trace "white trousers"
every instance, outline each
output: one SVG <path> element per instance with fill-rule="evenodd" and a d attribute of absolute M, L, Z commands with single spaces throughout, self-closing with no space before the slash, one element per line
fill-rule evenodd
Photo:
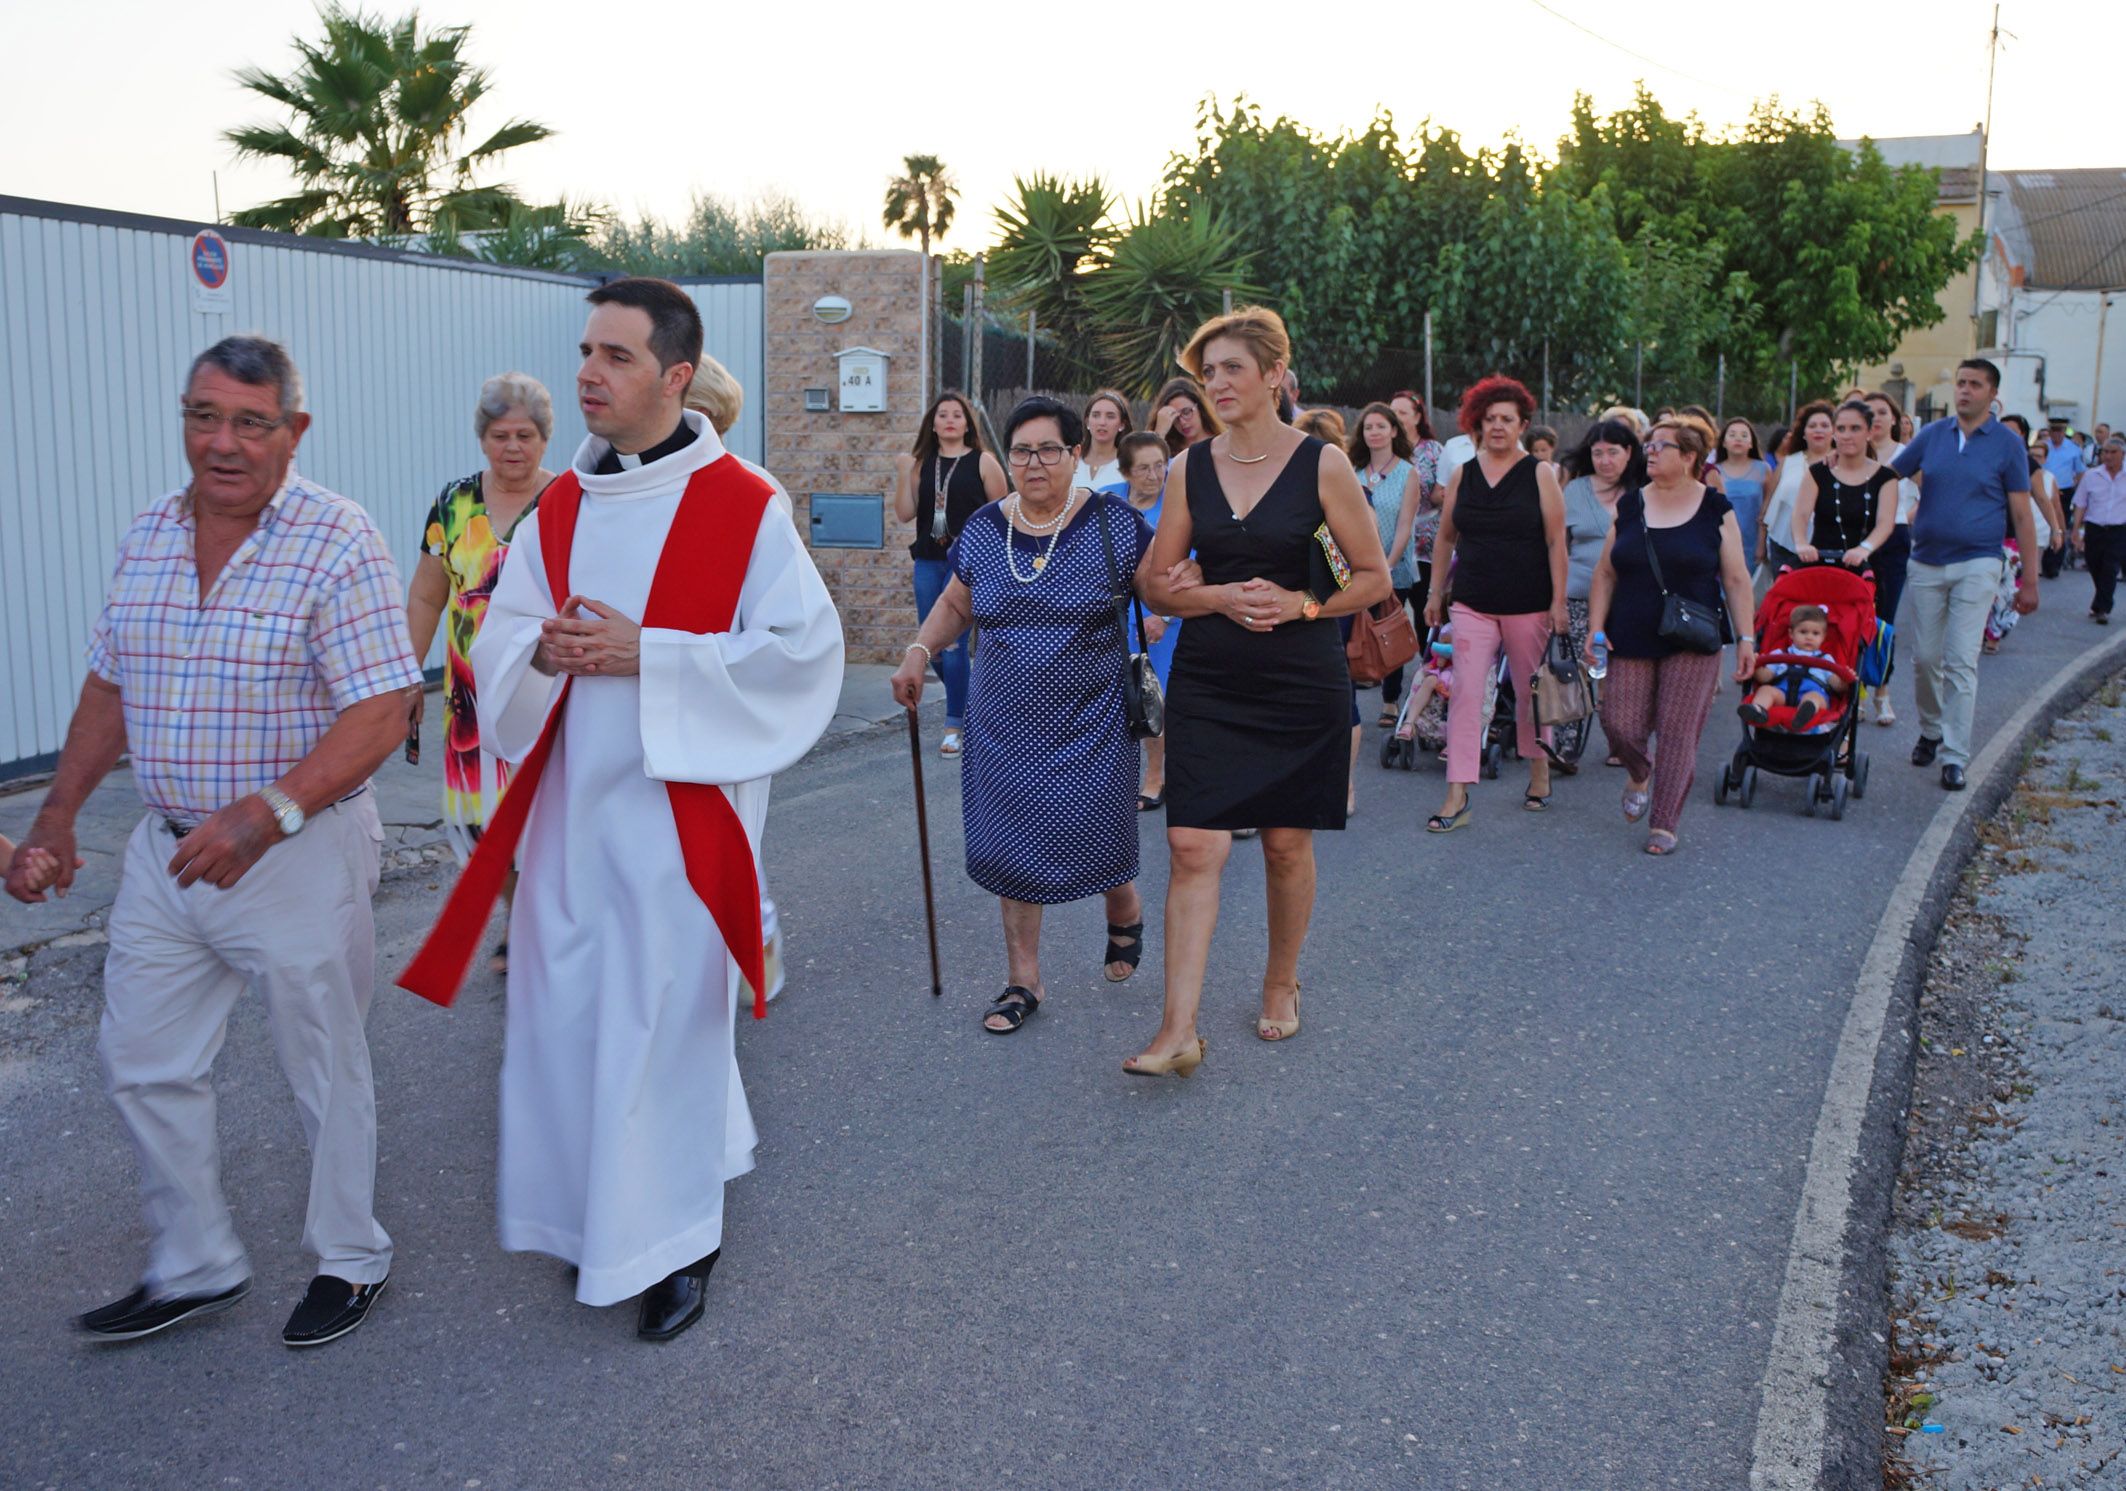
<path fill-rule="evenodd" d="M 151 814 L 134 829 L 111 917 L 99 1048 L 109 1095 L 138 1149 L 151 1247 L 143 1282 L 156 1293 L 214 1292 L 235 1286 L 251 1273 L 221 1192 L 212 1070 L 236 999 L 248 988 L 263 998 L 280 1064 L 296 1097 L 312 1162 L 303 1245 L 319 1259 L 319 1271 L 359 1284 L 381 1282 L 390 1271 L 391 1240 L 374 1218 L 375 1105 L 364 1023 L 376 976 L 373 898 L 380 870 L 382 831 L 373 791 L 313 816 L 301 833 L 270 848 L 235 886 L 226 890 L 201 882 L 182 889 L 166 869 L 177 842 L 160 818 Z"/>
<path fill-rule="evenodd" d="M 1901 611 L 1906 621 L 1898 652 L 1911 661 L 1920 735 L 1940 741 L 1939 759 L 1944 764 L 1969 765 L 1979 662 L 1987 621 L 2001 586 L 2002 561 L 1998 556 L 1962 561 L 1943 566 L 1911 562 Z"/>

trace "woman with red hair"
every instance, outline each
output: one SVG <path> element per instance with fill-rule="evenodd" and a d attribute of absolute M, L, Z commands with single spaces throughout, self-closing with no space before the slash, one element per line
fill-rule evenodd
<path fill-rule="evenodd" d="M 1454 626 L 1456 674 L 1467 683 L 1449 697 L 1447 793 L 1442 810 L 1427 821 L 1428 832 L 1447 833 L 1464 826 L 1470 818 L 1469 789 L 1478 779 L 1488 677 L 1503 646 L 1516 684 L 1517 749 L 1531 772 L 1523 809 L 1537 813 L 1550 805 L 1550 761 L 1534 723 L 1526 680 L 1535 674 L 1552 632 L 1566 633 L 1568 554 L 1563 497 L 1554 470 L 1520 448 L 1521 436 L 1536 408 L 1527 388 L 1513 379 L 1493 374 L 1467 390 L 1458 421 L 1476 443 L 1476 455 L 1447 476 L 1425 623 L 1435 629 L 1450 618 Z"/>

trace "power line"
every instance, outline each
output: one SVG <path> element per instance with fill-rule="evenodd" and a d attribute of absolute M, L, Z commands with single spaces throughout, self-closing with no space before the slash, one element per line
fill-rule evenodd
<path fill-rule="evenodd" d="M 1701 77 L 1673 67 L 1599 33 L 1541 0 L 1529 0 L 1530 4 L 1606 46 L 1666 73 L 1712 88 L 1755 100 L 1755 95 L 1746 89 L 1738 88 L 1731 84 Z"/>

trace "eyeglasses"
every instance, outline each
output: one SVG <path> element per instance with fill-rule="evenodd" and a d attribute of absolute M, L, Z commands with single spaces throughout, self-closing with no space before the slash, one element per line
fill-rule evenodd
<path fill-rule="evenodd" d="M 1677 450 L 1681 448 L 1678 444 L 1664 441 L 1649 442 L 1644 448 L 1645 453 L 1650 456 L 1661 452 Z"/>
<path fill-rule="evenodd" d="M 226 423 L 231 423 L 239 440 L 249 443 L 262 440 L 273 431 L 287 423 L 287 416 L 270 419 L 249 412 L 231 416 L 220 410 L 209 407 L 187 405 L 182 407 L 182 419 L 188 433 L 211 437 Z"/>
<path fill-rule="evenodd" d="M 1021 468 L 1029 466 L 1037 460 L 1043 467 L 1053 467 L 1061 463 L 1068 452 L 1068 447 L 1053 443 L 1032 447 L 1014 445 L 1008 449 L 1007 458 L 1011 466 Z"/>

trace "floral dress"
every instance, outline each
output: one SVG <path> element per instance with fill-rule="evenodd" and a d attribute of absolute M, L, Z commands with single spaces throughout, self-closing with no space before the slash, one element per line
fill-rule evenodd
<path fill-rule="evenodd" d="M 491 527 L 484 500 L 481 475 L 473 475 L 447 485 L 432 506 L 424 531 L 423 550 L 444 563 L 452 592 L 444 617 L 447 652 L 446 667 L 443 810 L 449 840 L 459 861 L 464 863 L 508 781 L 508 765 L 482 750 L 469 655 L 506 555 L 510 534 L 497 535 Z M 519 525 L 537 511 L 536 497 L 516 520 Z"/>

